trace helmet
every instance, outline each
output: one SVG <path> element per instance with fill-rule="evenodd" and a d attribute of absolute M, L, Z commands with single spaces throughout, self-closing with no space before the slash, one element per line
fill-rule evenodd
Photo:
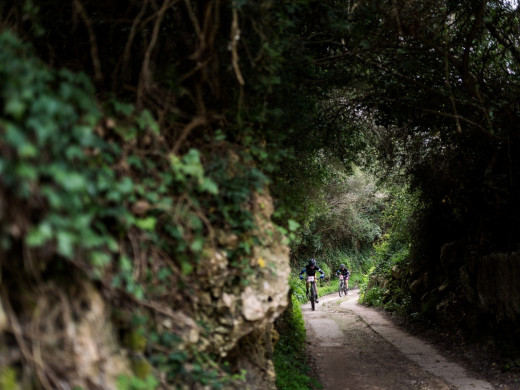
<path fill-rule="evenodd" d="M 345 264 L 341 264 L 340 268 L 345 268 Z"/>
<path fill-rule="evenodd" d="M 312 257 L 309 261 L 309 265 L 317 266 L 316 265 L 316 260 L 313 258 Z"/>

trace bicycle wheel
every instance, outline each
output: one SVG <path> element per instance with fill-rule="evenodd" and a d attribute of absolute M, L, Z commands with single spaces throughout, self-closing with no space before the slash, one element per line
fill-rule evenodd
<path fill-rule="evenodd" d="M 344 294 L 344 285 L 343 281 L 340 281 L 339 288 L 338 287 L 338 291 L 340 298 L 342 295 L 343 292 Z"/>
<path fill-rule="evenodd" d="M 311 307 L 313 312 L 314 310 L 315 303 L 314 301 L 316 298 L 316 291 L 314 289 L 316 288 L 314 282 L 311 286 Z"/>

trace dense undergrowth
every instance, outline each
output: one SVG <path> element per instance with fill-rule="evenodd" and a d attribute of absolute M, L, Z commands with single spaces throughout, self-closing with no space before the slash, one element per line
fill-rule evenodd
<path fill-rule="evenodd" d="M 37 329 L 67 345 L 61 352 L 40 344 L 45 363 L 34 365 L 29 352 L 6 366 L 28 389 L 35 378 L 49 389 L 60 380 L 81 383 L 74 373 L 61 373 L 55 353 L 66 354 L 74 366 L 74 351 L 61 330 L 63 324 L 75 330 L 71 317 L 80 319 L 91 304 L 82 295 L 91 281 L 102 292 L 104 303 L 118 309 L 110 314 L 123 346 L 120 352 L 131 356 L 131 366 L 117 380 L 118 389 L 151 389 L 185 385 L 224 388 L 243 383 L 244 375 L 214 353 L 183 346 L 174 311 L 189 314 L 206 284 L 200 282 L 212 277 L 200 262 L 212 257 L 219 246 L 226 260 L 227 287 L 242 286 L 262 263 L 251 264 L 253 248 L 264 244 L 255 229 L 256 220 L 248 203 L 252 197 L 265 191 L 268 181 L 264 171 L 256 167 L 262 148 L 254 142 L 252 128 L 242 146 L 230 143 L 223 132 L 207 133 L 197 147 L 180 147 L 176 140 L 174 145 L 155 113 L 106 92 L 99 92 L 85 73 L 53 68 L 39 59 L 30 43 L 22 41 L 10 31 L 2 31 L 0 37 L 0 95 L 2 102 L 0 125 L 0 187 L 2 304 L 0 310 L 11 323 L 20 323 L 20 335 L 28 329 Z M 1 349 L 26 348 L 21 339 L 0 338 Z M 44 319 L 39 313 L 28 315 L 32 307 L 49 308 L 58 299 L 54 315 Z M 201 322 L 193 325 L 204 330 L 203 337 L 211 331 L 208 324 Z M 268 240 L 278 240 L 278 231 L 273 227 Z M 216 147 L 209 152 L 202 145 L 212 143 Z M 117 386 L 100 376 L 104 386 Z"/>
<path fill-rule="evenodd" d="M 285 234 L 290 238 L 293 298 L 301 301 L 303 284 L 296 275 L 312 256 L 327 274 L 320 292 L 335 291 L 334 272 L 342 262 L 351 270 L 351 285 L 361 285 L 364 302 L 438 319 L 450 313 L 453 323 L 470 330 L 477 328 L 518 339 L 518 230 L 519 199 L 518 70 L 518 13 L 510 2 L 496 0 L 460 7 L 460 2 L 390 2 L 295 2 L 130 0 L 124 4 L 103 1 L 7 0 L 0 4 L 0 237 L 1 315 L 2 345 L 16 350 L 1 380 L 23 375 L 27 389 L 36 383 L 48 389 L 78 372 L 72 368 L 66 373 L 53 353 L 41 358 L 40 341 L 56 336 L 70 358 L 73 347 L 64 340 L 66 325 L 85 317 L 87 283 L 108 304 L 118 308 L 110 315 L 134 367 L 118 382 L 121 388 L 243 385 L 243 371 L 231 365 L 225 351 L 201 352 L 196 346 L 180 349 L 179 329 L 173 329 L 171 309 L 186 315 L 223 310 L 224 290 L 238 295 L 254 277 L 272 271 L 258 252 Z M 185 328 L 202 330 L 191 338 L 205 339 L 234 322 L 219 312 L 227 325 L 186 320 Z M 255 216 L 272 206 L 261 197 L 269 191 L 275 197 L 274 217 L 260 234 Z M 382 191 L 374 175 L 399 187 Z M 509 281 L 505 291 L 487 287 Z M 495 267 L 508 278 L 493 279 Z"/>
<path fill-rule="evenodd" d="M 374 267 L 374 259 L 371 255 L 371 251 L 367 251 L 354 255 L 350 254 L 336 257 L 331 257 L 326 259 L 322 262 L 318 261 L 317 264 L 325 273 L 325 277 L 317 281 L 318 292 L 319 296 L 337 292 L 339 283 L 339 279 L 336 273 L 339 269 L 341 264 L 345 264 L 350 273 L 349 284 L 349 288 L 361 287 L 368 276 L 366 276 Z M 293 296 L 301 303 L 305 303 L 307 300 L 305 292 L 305 273 L 302 280 L 298 275 L 302 268 L 297 268 L 293 272 L 291 279 L 291 287 Z M 303 261 L 302 269 L 307 264 Z"/>
<path fill-rule="evenodd" d="M 265 178 L 254 170 L 238 172 L 232 177 L 220 173 L 226 166 L 204 170 L 200 153 L 193 148 L 180 158 L 161 145 L 159 127 L 148 111 L 137 111 L 134 106 L 114 100 L 98 103 L 92 83 L 82 74 L 48 69 L 34 56 L 32 50 L 9 33 L 0 34 L 1 58 L 0 74 L 3 81 L 0 92 L 4 103 L 0 125 L 2 136 L 0 161 L 2 214 L 2 298 L 10 321 L 16 321 L 15 309 L 23 311 L 23 300 L 30 300 L 33 289 L 42 289 L 48 293 L 38 299 L 39 304 L 86 278 L 102 285 L 107 300 L 133 302 L 138 305 L 129 311 L 122 309 L 115 313 L 126 349 L 139 356 L 134 368 L 135 377 L 122 378 L 117 382 L 120 389 L 154 389 L 159 383 L 152 374 L 155 369 L 167 373 L 164 382 L 201 382 L 218 389 L 225 386 L 227 373 L 215 364 L 211 355 L 177 350 L 179 338 L 152 319 L 155 311 L 167 314 L 161 307 L 166 297 L 173 296 L 173 304 L 179 288 L 194 290 L 185 281 L 197 268 L 200 258 L 205 256 L 207 225 L 221 218 L 234 221 L 237 235 L 251 229 L 251 216 L 248 211 L 226 207 L 222 202 L 228 195 L 238 202 L 244 202 L 253 187 L 260 189 L 265 185 Z M 254 243 L 252 238 L 229 255 L 232 267 L 243 269 L 239 253 L 246 253 Z M 4 259 L 21 255 L 25 260 L 24 268 L 34 269 L 36 280 L 25 280 L 18 264 Z M 49 376 L 55 370 L 53 354 L 47 354 L 48 365 L 42 368 Z M 48 336 L 59 329 L 36 318 L 34 325 L 46 326 Z M 63 300 L 64 309 L 79 315 L 73 301 Z M 202 208 L 219 210 L 207 218 L 200 212 Z M 68 269 L 68 280 L 61 274 Z M 193 364 L 188 372 L 185 364 Z"/>
<path fill-rule="evenodd" d="M 410 288 L 405 276 L 409 273 L 410 249 L 413 238 L 413 216 L 421 207 L 417 194 L 411 194 L 405 187 L 391 191 L 392 195 L 381 217 L 385 232 L 379 240 L 374 244 L 373 265 L 369 272 L 365 273 L 360 292 L 360 301 L 368 305 L 377 306 L 383 306 L 388 310 L 406 313 L 413 310 Z"/>

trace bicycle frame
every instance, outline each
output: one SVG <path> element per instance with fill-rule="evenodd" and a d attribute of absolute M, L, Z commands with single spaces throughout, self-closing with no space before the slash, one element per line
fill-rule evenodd
<path fill-rule="evenodd" d="M 317 296 L 316 277 L 317 276 L 307 276 L 307 282 L 309 282 L 310 286 L 310 295 L 311 307 L 314 312 L 315 309 L 315 301 Z"/>
<path fill-rule="evenodd" d="M 341 274 L 339 274 L 339 278 L 340 282 L 338 287 L 338 291 L 340 298 L 343 292 L 344 296 L 348 294 L 348 290 L 346 286 L 346 281 L 348 281 L 348 277 L 345 277 Z"/>

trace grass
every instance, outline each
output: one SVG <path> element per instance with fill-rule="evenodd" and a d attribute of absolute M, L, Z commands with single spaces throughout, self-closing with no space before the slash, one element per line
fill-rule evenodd
<path fill-rule="evenodd" d="M 338 284 L 333 282 L 328 285 L 318 287 L 318 296 L 321 297 L 328 294 L 337 293 L 338 289 Z"/>
<path fill-rule="evenodd" d="M 339 292 L 338 291 L 339 283 L 339 279 L 334 279 L 327 282 L 318 282 L 318 295 L 319 297 L 330 294 Z M 359 283 L 359 278 L 355 278 L 351 277 L 349 280 L 349 287 L 350 289 L 356 286 L 359 286 L 360 282 Z"/>
<path fill-rule="evenodd" d="M 323 388 L 316 380 L 307 375 L 311 371 L 307 365 L 305 354 L 305 348 L 306 332 L 302 313 L 299 302 L 296 296 L 292 295 L 292 303 L 276 323 L 277 329 L 280 334 L 280 338 L 275 348 L 273 360 L 277 377 L 276 382 L 277 388 L 281 390 L 302 390 L 319 389 Z"/>

